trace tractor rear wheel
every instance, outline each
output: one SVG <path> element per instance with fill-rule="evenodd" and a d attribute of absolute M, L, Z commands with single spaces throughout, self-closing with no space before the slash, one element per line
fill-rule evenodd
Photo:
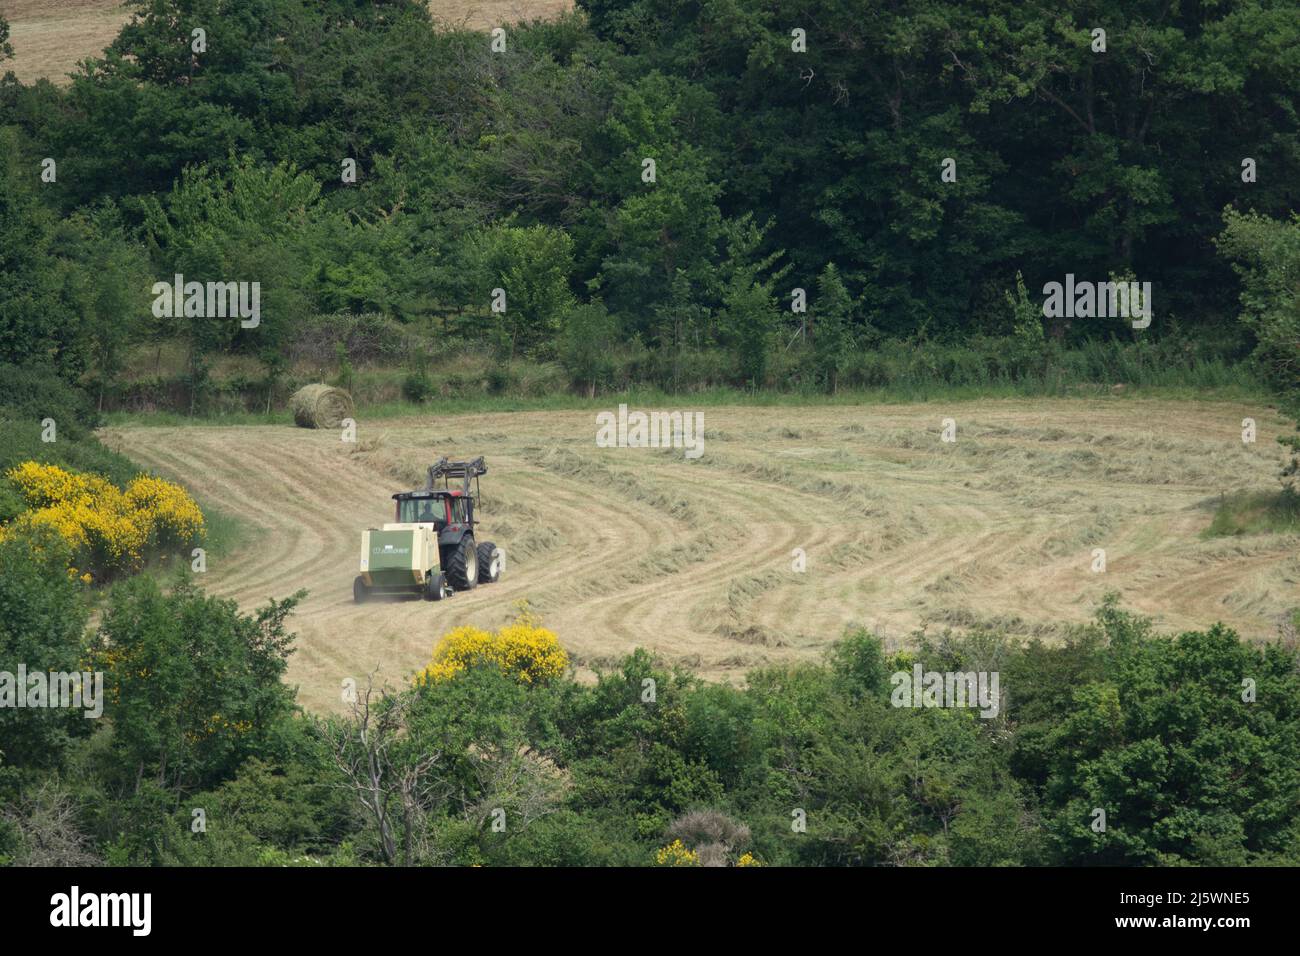
<path fill-rule="evenodd" d="M 477 546 L 477 553 L 480 582 L 485 584 L 497 582 L 505 567 L 505 555 L 493 542 L 485 542 Z"/>
<path fill-rule="evenodd" d="M 354 602 L 358 604 L 362 603 L 368 598 L 368 590 L 361 576 L 357 576 L 354 581 L 353 591 L 354 595 Z"/>
<path fill-rule="evenodd" d="M 444 581 L 444 576 L 440 571 L 426 576 L 424 591 L 424 599 L 431 601 L 439 601 L 443 599 Z"/>
<path fill-rule="evenodd" d="M 446 576 L 455 590 L 469 590 L 475 588 L 479 579 L 479 567 L 475 541 L 471 535 L 466 534 L 451 553 L 446 563 Z"/>

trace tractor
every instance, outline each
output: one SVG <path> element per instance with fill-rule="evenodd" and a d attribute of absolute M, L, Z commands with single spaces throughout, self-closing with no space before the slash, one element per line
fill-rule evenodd
<path fill-rule="evenodd" d="M 423 490 L 396 493 L 394 522 L 362 532 L 360 572 L 353 584 L 354 600 L 360 604 L 372 594 L 415 593 L 429 600 L 441 600 L 457 591 L 472 590 L 479 584 L 496 582 L 505 568 L 505 554 L 491 542 L 477 543 L 475 511 L 480 499 L 478 478 L 487 471 L 483 456 L 469 461 L 450 461 L 444 457 L 429 468 Z M 461 484 L 453 488 L 453 478 Z"/>

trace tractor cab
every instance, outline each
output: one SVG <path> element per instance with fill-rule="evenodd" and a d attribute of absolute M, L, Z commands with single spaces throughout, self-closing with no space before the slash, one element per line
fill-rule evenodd
<path fill-rule="evenodd" d="M 440 532 L 449 522 L 447 500 L 442 493 L 404 492 L 393 495 L 396 507 L 394 519 L 395 523 L 412 524 L 434 524 Z"/>
<path fill-rule="evenodd" d="M 434 523 L 438 532 L 471 533 L 476 523 L 474 512 L 479 499 L 479 476 L 487 472 L 484 459 L 480 457 L 471 461 L 453 461 L 443 458 L 428 469 L 425 486 L 422 490 L 394 494 L 395 506 L 395 523 Z M 460 487 L 452 487 L 451 478 L 463 479 Z"/>
<path fill-rule="evenodd" d="M 395 522 L 363 532 L 359 575 L 354 582 L 354 601 L 363 602 L 370 594 L 415 591 L 430 600 L 440 600 L 451 593 L 473 589 L 481 583 L 495 583 L 505 568 L 505 553 L 490 541 L 479 543 L 475 540 L 476 508 L 479 502 L 478 477 L 487 472 L 483 457 L 468 461 L 450 461 L 444 457 L 429 468 L 424 489 L 395 493 Z M 460 479 L 453 487 L 451 479 Z"/>

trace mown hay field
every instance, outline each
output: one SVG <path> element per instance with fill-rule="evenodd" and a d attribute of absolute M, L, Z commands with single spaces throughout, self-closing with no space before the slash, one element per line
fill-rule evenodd
<path fill-rule="evenodd" d="M 79 60 L 100 55 L 130 16 L 131 10 L 118 0 L 0 0 L 0 15 L 9 21 L 15 56 L 0 69 L 13 71 L 19 80 L 29 83 L 43 77 L 60 84 L 67 82 L 67 74 L 76 71 Z M 428 6 L 433 17 L 443 25 L 483 30 L 498 25 L 555 16 L 573 7 L 571 0 L 430 0 Z"/>
<path fill-rule="evenodd" d="M 705 452 L 696 461 L 669 449 L 597 448 L 595 411 L 493 413 L 359 421 L 356 444 L 341 442 L 338 433 L 279 426 L 118 427 L 104 431 L 105 441 L 253 529 L 235 553 L 210 562 L 204 584 L 248 608 L 305 587 L 311 592 L 292 622 L 300 638 L 289 671 L 308 707 L 334 709 L 342 680 L 377 671 L 381 679 L 400 682 L 426 663 L 435 639 L 457 624 L 498 627 L 525 598 L 544 615 L 582 671 L 589 673 L 642 646 L 712 679 L 739 681 L 756 664 L 815 658 L 850 625 L 868 625 L 901 644 L 914 629 L 992 627 L 1016 635 L 1060 639 L 1063 624 L 1088 620 L 1108 590 L 1167 630 L 1205 627 L 1220 619 L 1252 638 L 1270 638 L 1300 598 L 1300 537 L 1279 533 L 1215 539 L 1202 536 L 1222 493 L 1276 488 L 1281 421 L 1266 408 L 1230 403 L 1103 398 L 857 406 L 704 408 Z M 400 597 L 352 604 L 361 529 L 391 520 L 391 493 L 421 485 L 425 467 L 440 456 L 471 457 L 487 457 L 480 540 L 491 539 L 506 549 L 510 561 L 502 581 L 435 604 Z M 1240 425 L 1247 416 L 1259 422 L 1258 442 L 1243 445 Z M 956 442 L 941 441 L 943 417 L 956 421 Z M 806 571 L 795 572 L 795 548 L 806 554 Z M 1105 549 L 1105 571 L 1096 573 L 1095 549 Z"/>

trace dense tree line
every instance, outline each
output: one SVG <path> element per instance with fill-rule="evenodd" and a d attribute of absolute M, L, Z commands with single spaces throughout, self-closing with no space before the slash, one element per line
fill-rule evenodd
<path fill-rule="evenodd" d="M 613 384 L 612 356 L 640 356 L 637 375 L 672 386 L 719 382 L 827 387 L 873 383 L 871 356 L 903 341 L 966 349 L 984 379 L 1041 375 L 1056 349 L 1090 343 L 1177 342 L 1157 361 L 1174 364 L 1189 353 L 1244 358 L 1261 333 L 1236 321 L 1240 281 L 1216 243 L 1227 208 L 1284 222 L 1295 207 L 1300 164 L 1295 10 L 1283 0 L 1246 0 L 1222 4 L 1105 3 L 1082 7 L 998 0 L 898 3 L 591 0 L 561 20 L 511 27 L 499 52 L 486 34 L 436 29 L 418 1 L 134 0 L 135 14 L 103 58 L 89 61 L 67 87 L 0 85 L 0 317 L 6 361 L 46 354 L 67 374 L 111 383 L 129 345 L 168 335 L 191 344 L 191 376 L 203 377 L 205 356 L 232 349 L 260 356 L 271 378 L 282 373 L 285 343 L 312 315 L 373 312 L 430 332 L 439 343 L 485 342 L 500 355 L 562 360 L 578 388 Z M 1007 301 L 1020 273 L 1030 293 L 1061 277 L 1133 276 L 1154 283 L 1156 323 L 1140 335 L 1116 319 L 1047 321 L 1042 342 L 1012 359 L 1004 345 L 1022 326 Z M 150 314 L 150 282 L 175 275 L 262 282 L 264 323 L 252 330 Z M 806 290 L 808 313 L 791 311 L 793 289 Z M 489 311 L 495 288 L 506 290 L 506 313 Z M 42 181 L 43 159 L 54 160 L 56 181 Z"/>

